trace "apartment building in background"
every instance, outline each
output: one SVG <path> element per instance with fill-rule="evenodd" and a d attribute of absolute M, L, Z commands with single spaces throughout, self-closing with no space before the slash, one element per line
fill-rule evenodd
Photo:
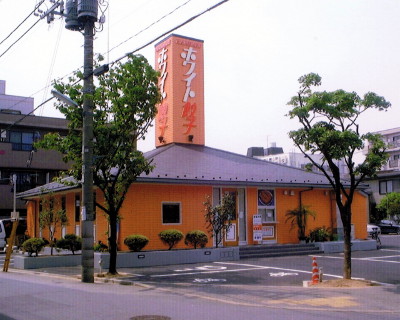
<path fill-rule="evenodd" d="M 247 152 L 247 156 L 280 164 L 293 167 L 300 168 L 306 170 L 310 170 L 314 172 L 321 172 L 318 168 L 311 164 L 310 159 L 300 152 L 290 151 L 292 152 L 284 152 L 283 147 L 277 147 L 275 143 L 271 143 L 268 148 L 258 147 L 252 147 L 248 148 Z M 337 164 L 340 169 L 341 175 L 344 179 L 348 173 L 348 169 L 346 165 L 343 161 L 339 160 Z M 322 156 L 319 154 L 308 154 L 316 163 L 322 163 Z M 329 172 L 329 168 L 326 164 L 325 169 Z"/>
<path fill-rule="evenodd" d="M 61 154 L 55 151 L 34 150 L 33 143 L 49 132 L 59 132 L 62 134 L 67 134 L 67 120 L 59 118 L 37 116 L 33 114 L 34 108 L 34 98 L 11 95 L 6 95 L 6 81 L 0 79 L 0 217 L 10 217 L 13 207 L 13 188 L 10 180 L 14 174 L 17 176 L 16 187 L 16 191 L 20 192 L 40 186 L 50 182 L 60 171 L 64 171 L 68 169 L 68 165 L 63 162 Z M 22 216 L 26 215 L 26 210 L 25 201 L 16 200 L 16 209 Z"/>

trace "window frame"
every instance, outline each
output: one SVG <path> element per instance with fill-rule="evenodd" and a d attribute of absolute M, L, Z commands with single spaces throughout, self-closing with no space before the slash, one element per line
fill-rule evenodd
<path fill-rule="evenodd" d="M 179 201 L 162 201 L 161 204 L 161 219 L 162 225 L 181 225 L 182 223 L 182 203 Z M 177 205 L 179 209 L 179 222 L 165 222 L 166 219 L 164 219 L 164 207 L 165 205 L 169 205 L 169 206 L 173 205 Z"/>
<path fill-rule="evenodd" d="M 271 223 L 275 223 L 277 222 L 276 209 L 276 194 L 275 189 L 267 188 L 259 188 L 257 191 L 257 211 L 262 217 L 262 223 L 265 224 Z M 263 205 L 260 203 L 259 196 L 261 191 L 267 191 L 271 193 L 273 197 L 271 201 L 271 205 Z M 272 220 L 268 220 L 268 213 L 272 213 L 273 217 L 272 216 Z"/>
<path fill-rule="evenodd" d="M 379 194 L 384 195 L 384 194 L 388 194 L 392 192 L 393 192 L 393 180 L 380 180 L 379 183 Z M 384 188 L 383 188 L 383 184 L 384 186 Z"/>

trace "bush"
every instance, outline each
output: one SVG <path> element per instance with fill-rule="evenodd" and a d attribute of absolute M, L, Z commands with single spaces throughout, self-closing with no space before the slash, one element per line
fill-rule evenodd
<path fill-rule="evenodd" d="M 81 250 L 82 246 L 82 239 L 74 234 L 66 234 L 64 237 L 56 242 L 56 246 L 57 248 L 66 249 L 72 251 L 73 255 L 75 252 L 76 251 Z"/>
<path fill-rule="evenodd" d="M 198 230 L 194 230 L 187 233 L 185 237 L 185 244 L 188 245 L 193 246 L 195 250 L 199 245 L 203 249 L 208 242 L 208 236 L 202 231 Z"/>
<path fill-rule="evenodd" d="M 169 246 L 168 250 L 170 250 L 180 241 L 181 241 L 184 236 L 182 232 L 178 230 L 174 229 L 167 229 L 169 230 L 165 230 L 159 233 L 159 236 L 162 242 Z"/>
<path fill-rule="evenodd" d="M 325 227 L 319 227 L 312 230 L 309 235 L 310 241 L 315 242 L 322 242 L 331 240 L 332 236 L 332 234 L 330 230 L 324 226 Z"/>
<path fill-rule="evenodd" d="M 137 252 L 141 251 L 144 247 L 148 244 L 149 240 L 148 238 L 142 235 L 133 234 L 126 237 L 124 241 L 124 244 L 127 245 L 130 251 Z"/>
<path fill-rule="evenodd" d="M 23 251 L 28 252 L 29 257 L 30 255 L 31 257 L 34 252 L 38 257 L 38 252 L 40 252 L 43 248 L 45 246 L 45 242 L 43 239 L 39 238 L 31 238 L 27 240 L 22 244 Z"/>
<path fill-rule="evenodd" d="M 108 250 L 108 246 L 102 243 L 103 242 L 99 240 L 97 244 L 94 245 L 94 251 L 99 252 L 107 252 Z"/>

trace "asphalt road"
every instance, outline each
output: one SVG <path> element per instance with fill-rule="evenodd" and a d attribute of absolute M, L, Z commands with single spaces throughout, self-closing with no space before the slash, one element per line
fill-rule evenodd
<path fill-rule="evenodd" d="M 212 285 L 251 285 L 274 286 L 302 286 L 304 281 L 310 281 L 312 273 L 312 256 L 292 256 L 286 257 L 247 259 L 229 262 L 219 262 L 204 264 L 191 264 L 155 267 L 149 268 L 122 269 L 118 270 L 127 275 L 126 280 L 162 286 L 177 285 L 189 285 L 193 286 Z M 382 250 L 364 251 L 357 251 L 352 253 L 352 277 L 356 279 L 365 279 L 379 283 L 396 285 L 400 284 L 400 235 L 383 235 L 381 238 L 383 246 Z M 323 279 L 341 278 L 343 273 L 343 253 L 323 254 L 316 256 L 318 266 L 323 269 Z"/>
<path fill-rule="evenodd" d="M 75 278 L 51 277 L 42 270 L 37 270 L 26 273 L 10 269 L 9 273 L 0 273 L 0 320 L 89 319 L 155 319 L 159 320 L 180 319 L 219 319 L 239 320 L 248 319 L 260 319 L 311 320 L 315 319 L 336 320 L 344 319 L 363 320 L 367 318 L 385 320 L 392 320 L 400 318 L 398 304 L 400 292 L 400 236 L 392 235 L 382 236 L 383 250 L 353 252 L 353 277 L 376 281 L 386 285 L 360 289 L 338 288 L 302 288 L 302 282 L 311 279 L 312 256 L 298 256 L 275 258 L 252 259 L 219 263 L 179 265 L 149 268 L 122 269 L 118 271 L 126 274 L 121 283 L 131 279 L 136 286 L 111 285 L 106 283 L 84 284 Z M 324 254 L 317 257 L 317 263 L 324 269 L 324 279 L 341 278 L 343 259 L 342 254 Z M 143 317 L 157 314 L 158 318 Z M 70 270 L 75 273 L 76 268 Z"/>

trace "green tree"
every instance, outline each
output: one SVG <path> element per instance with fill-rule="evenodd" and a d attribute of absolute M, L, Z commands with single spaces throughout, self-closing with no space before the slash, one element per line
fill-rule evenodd
<path fill-rule="evenodd" d="M 300 129 L 292 131 L 288 134 L 295 144 L 314 166 L 323 172 L 333 189 L 343 225 L 344 241 L 344 255 L 343 278 L 351 279 L 351 229 L 352 205 L 355 192 L 363 180 L 368 176 L 374 176 L 376 172 L 387 161 L 386 146 L 378 134 L 360 134 L 358 121 L 361 114 L 370 109 L 385 110 L 390 107 L 390 102 L 372 92 L 366 93 L 362 98 L 354 92 L 347 92 L 343 90 L 315 92 L 311 88 L 321 85 L 321 78 L 318 74 L 310 73 L 299 78 L 300 90 L 287 104 L 292 107 L 288 114 L 291 119 L 297 118 L 301 125 Z M 356 165 L 353 158 L 355 153 L 363 149 L 365 139 L 371 143 L 364 161 L 360 164 Z M 337 164 L 337 160 L 343 160 L 347 167 L 349 180 L 344 182 L 341 178 L 341 169 Z M 316 163 L 309 154 L 320 153 L 323 157 L 322 163 Z"/>
<path fill-rule="evenodd" d="M 109 247 L 110 257 L 109 274 L 117 274 L 116 264 L 117 254 L 117 223 L 119 216 L 119 211 L 125 199 L 128 189 L 138 176 L 144 172 L 148 174 L 154 168 L 151 164 L 136 147 L 136 141 L 143 138 L 156 114 L 156 106 L 160 100 L 159 90 L 157 85 L 158 75 L 143 56 L 137 55 L 130 55 L 125 63 L 116 63 L 111 66 L 109 72 L 98 77 L 98 84 L 94 91 L 93 98 L 95 107 L 93 111 L 93 130 L 94 136 L 93 151 L 94 155 L 93 166 L 93 175 L 94 183 L 104 196 L 105 203 L 96 202 L 96 206 L 103 210 L 109 217 Z M 67 136 L 63 137 L 58 134 L 48 134 L 36 146 L 48 149 L 56 149 L 64 154 L 64 161 L 71 161 L 72 165 L 70 172 L 79 182 L 82 171 L 82 161 L 81 157 L 82 147 L 82 107 L 83 99 L 82 86 L 79 82 L 82 78 L 82 72 L 76 72 L 67 83 L 55 81 L 54 88 L 78 103 L 79 107 L 71 107 L 60 101 L 55 105 L 69 121 L 69 132 Z"/>
<path fill-rule="evenodd" d="M 208 230 L 212 235 L 215 239 L 215 243 L 217 248 L 221 242 L 224 234 L 227 232 L 232 225 L 232 220 L 236 219 L 235 218 L 236 212 L 236 205 L 235 196 L 230 193 L 223 194 L 220 204 L 213 207 L 211 203 L 210 196 L 206 197 L 206 201 L 203 203 L 205 208 L 205 218 Z"/>
<path fill-rule="evenodd" d="M 42 196 L 40 202 L 41 210 L 39 213 L 39 225 L 40 229 L 47 229 L 49 234 L 49 242 L 51 249 L 51 255 L 53 255 L 53 249 L 55 245 L 55 235 L 57 228 L 62 226 L 67 225 L 68 221 L 67 216 L 65 210 L 61 208 L 59 201 L 55 198 L 53 193 L 49 193 L 48 195 Z"/>
<path fill-rule="evenodd" d="M 384 213 L 384 218 L 386 217 L 390 217 L 397 222 L 399 222 L 400 216 L 400 193 L 395 192 L 391 192 L 381 199 L 380 203 L 378 204 L 376 208 L 380 211 Z"/>

